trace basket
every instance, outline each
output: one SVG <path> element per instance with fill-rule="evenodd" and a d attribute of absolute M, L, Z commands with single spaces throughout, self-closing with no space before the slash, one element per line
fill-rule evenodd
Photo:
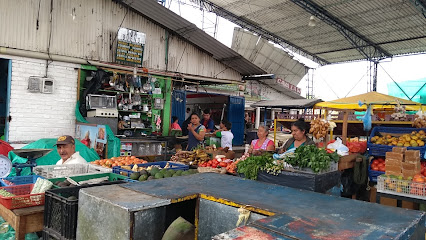
<path fill-rule="evenodd" d="M 66 164 L 64 165 L 52 165 L 38 166 L 34 168 L 34 173 L 48 179 L 51 178 L 56 178 L 72 176 L 85 174 L 92 173 L 99 173 L 99 170 L 89 167 L 90 164 Z"/>
<path fill-rule="evenodd" d="M 416 131 L 417 132 L 421 130 L 426 131 L 426 128 L 412 128 L 390 127 L 374 127 L 370 135 L 369 141 L 367 142 L 367 146 L 369 154 L 373 156 L 385 156 L 386 152 L 391 152 L 393 147 L 395 147 L 396 146 L 392 146 L 376 144 L 371 143 L 371 138 L 377 135 L 383 134 L 389 134 L 393 136 L 400 136 L 404 134 L 411 133 L 412 131 Z M 426 144 L 425 146 L 419 147 L 407 147 L 407 150 L 419 150 L 420 152 L 421 158 L 424 159 L 426 150 Z"/>
<path fill-rule="evenodd" d="M 83 188 L 98 186 L 117 184 L 126 183 L 123 181 L 117 181 L 113 182 L 109 182 L 98 184 L 91 185 L 87 186 L 82 186 L 62 188 L 54 189 L 46 191 L 45 195 L 46 197 L 45 203 L 44 222 L 44 226 L 43 230 L 46 235 L 49 235 L 50 239 L 76 239 L 77 220 L 78 212 L 78 202 L 79 190 Z M 77 199 L 73 200 L 68 198 L 74 195 Z"/>
<path fill-rule="evenodd" d="M 379 171 L 377 171 L 371 170 L 371 167 L 372 161 L 371 161 L 368 167 L 368 174 L 370 182 L 377 182 L 377 177 L 381 175 L 385 174 L 385 172 Z"/>
<path fill-rule="evenodd" d="M 226 168 L 220 168 L 204 167 L 198 167 L 198 171 L 201 173 L 206 172 L 211 172 L 223 174 L 226 174 Z"/>
<path fill-rule="evenodd" d="M 39 178 L 43 178 L 44 180 L 44 177 L 36 175 L 29 175 L 27 176 L 21 176 L 9 177 L 1 179 L 0 178 L 0 182 L 1 186 L 10 186 L 17 185 L 30 184 L 34 184 L 37 180 Z"/>
<path fill-rule="evenodd" d="M 385 174 L 377 177 L 377 192 L 387 193 L 406 197 L 422 199 L 424 200 L 426 197 L 426 183 L 419 183 L 401 179 L 386 177 Z"/>
<path fill-rule="evenodd" d="M 182 164 L 177 163 L 168 161 L 159 161 L 161 162 L 156 162 L 140 164 L 137 164 L 138 167 L 147 167 L 151 166 L 155 167 L 164 168 L 168 163 L 170 167 L 170 169 L 177 170 L 188 170 L 189 168 L 189 166 Z M 122 175 L 129 177 L 135 171 L 128 170 L 121 167 L 119 166 L 115 166 L 117 167 L 113 167 L 113 173 L 114 173 Z"/>
<path fill-rule="evenodd" d="M 0 188 L 5 190 L 11 193 L 17 195 L 12 197 L 6 197 L 0 196 L 0 203 L 8 209 L 15 209 L 43 205 L 45 200 L 45 193 L 31 194 L 34 184 L 25 184 L 23 185 L 9 186 Z"/>
<path fill-rule="evenodd" d="M 124 180 L 128 179 L 128 177 L 121 175 L 113 173 L 98 173 L 96 174 L 92 174 L 75 176 L 68 177 L 71 179 L 79 183 L 79 182 L 91 180 L 99 178 L 103 178 L 108 177 L 108 181 L 111 182 L 119 181 L 120 180 Z M 58 181 L 63 181 L 67 179 L 65 178 L 54 178 L 50 179 L 47 179 L 53 183 L 57 182 Z M 95 184 L 100 184 L 98 183 L 87 183 L 92 185 Z M 55 188 L 59 188 L 58 186 L 54 185 Z"/>

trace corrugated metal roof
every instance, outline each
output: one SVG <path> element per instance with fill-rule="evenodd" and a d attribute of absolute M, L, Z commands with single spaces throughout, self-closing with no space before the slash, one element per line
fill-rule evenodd
<path fill-rule="evenodd" d="M 130 3 L 123 3 L 146 17 L 168 29 L 174 32 L 186 40 L 212 55 L 213 58 L 234 69 L 243 75 L 265 74 L 266 72 L 237 53 L 233 50 L 224 45 L 188 21 L 154 1 L 154 0 L 136 0 Z"/>
<path fill-rule="evenodd" d="M 297 86 L 306 73 L 306 66 L 293 58 L 293 56 L 281 49 L 268 42 L 268 41 L 253 34 L 240 28 L 235 28 L 233 36 L 232 46 L 231 48 L 253 63 L 255 64 L 267 72 L 275 75 L 275 77 L 280 78 L 292 84 Z"/>
<path fill-rule="evenodd" d="M 295 109 L 311 108 L 316 104 L 320 102 L 324 102 L 320 99 L 295 99 L 291 100 L 284 100 L 286 101 L 280 100 L 262 100 L 253 104 L 251 104 L 251 107 L 255 108 L 256 107 L 274 107 L 278 108 Z"/>
<path fill-rule="evenodd" d="M 209 10 L 270 40 L 321 63 L 332 63 L 366 59 L 382 58 L 411 53 L 426 52 L 426 0 L 356 0 L 289 0 L 285 1 L 267 0 L 190 0 L 198 3 Z M 313 14 L 316 18 L 316 26 L 311 27 L 307 24 Z"/>

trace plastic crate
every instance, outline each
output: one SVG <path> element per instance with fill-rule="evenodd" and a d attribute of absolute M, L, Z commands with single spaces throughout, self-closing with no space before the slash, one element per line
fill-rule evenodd
<path fill-rule="evenodd" d="M 113 173 L 98 173 L 96 174 L 92 174 L 75 176 L 68 177 L 71 179 L 77 182 L 85 181 L 93 179 L 100 178 L 108 177 L 108 181 L 112 182 L 121 180 L 125 180 L 129 178 L 126 176 L 121 175 Z M 50 179 L 47 179 L 53 183 L 57 182 L 58 181 L 63 181 L 67 178 L 54 178 Z M 53 185 L 57 188 L 59 186 Z"/>
<path fill-rule="evenodd" d="M 3 189 L 17 196 L 10 197 L 6 197 L 0 196 L 0 203 L 4 206 L 9 209 L 15 209 L 43 205 L 45 200 L 45 193 L 31 194 L 34 184 L 23 184 L 25 185 L 20 185 L 1 187 L 0 189 Z"/>
<path fill-rule="evenodd" d="M 34 173 L 48 179 L 51 178 L 55 178 L 73 176 L 85 174 L 88 174 L 99 173 L 99 171 L 93 168 L 88 167 L 91 164 L 67 164 L 63 165 L 52 165 L 38 166 L 33 169 Z"/>
<path fill-rule="evenodd" d="M 79 190 L 83 188 L 116 184 L 127 183 L 124 181 L 118 180 L 120 181 L 108 182 L 99 184 L 95 184 L 87 186 L 82 186 L 72 187 L 53 189 L 46 191 L 45 209 L 44 216 L 44 227 L 43 231 L 48 235 L 54 239 L 76 239 L 77 220 L 78 212 L 78 204 Z M 77 200 L 67 199 L 72 196 L 76 196 Z"/>
<path fill-rule="evenodd" d="M 377 192 L 381 192 L 408 197 L 422 199 L 424 200 L 426 197 L 426 183 L 419 183 L 401 179 L 395 178 L 391 178 L 385 175 L 382 175 L 377 177 Z"/>
<path fill-rule="evenodd" d="M 61 240 L 60 238 L 56 237 L 53 236 L 48 233 L 50 232 L 43 231 L 42 234 L 42 238 L 40 239 L 47 240 Z"/>
<path fill-rule="evenodd" d="M 29 175 L 27 176 L 21 176 L 9 177 L 0 179 L 0 182 L 1 186 L 10 186 L 28 184 L 34 184 L 37 180 L 39 178 L 43 178 L 44 180 L 44 177 L 37 175 Z M 13 184 L 10 184 L 11 183 Z"/>
<path fill-rule="evenodd" d="M 410 133 L 413 131 L 419 132 L 418 131 L 422 130 L 426 132 L 426 128 L 411 128 L 391 127 L 374 127 L 370 135 L 369 141 L 367 142 L 367 146 L 369 154 L 373 156 L 385 156 L 386 152 L 391 152 L 393 147 L 395 147 L 396 146 L 391 146 L 371 143 L 371 138 L 377 135 L 383 134 L 389 134 L 393 136 L 400 136 L 404 134 Z M 420 150 L 420 156 L 423 160 L 425 158 L 426 146 L 425 144 L 425 146 L 419 147 L 407 147 L 407 150 Z"/>
<path fill-rule="evenodd" d="M 104 173 L 110 173 L 112 172 L 112 168 L 108 168 L 104 167 L 94 164 L 90 163 L 89 166 L 90 171 Z"/>
<path fill-rule="evenodd" d="M 371 167 L 372 161 L 371 161 L 368 167 L 368 172 L 369 180 L 372 182 L 377 182 L 377 177 L 383 174 L 385 174 L 385 172 L 379 171 L 377 171 L 371 170 Z"/>
<path fill-rule="evenodd" d="M 138 167 L 146 167 L 153 166 L 160 168 L 164 168 L 168 163 L 169 165 L 170 169 L 177 170 L 188 170 L 190 166 L 186 165 L 168 161 L 159 161 L 161 162 L 156 162 L 140 164 L 137 164 Z M 134 172 L 130 170 L 124 169 L 122 167 L 116 166 L 118 167 L 113 167 L 113 173 L 114 173 L 130 177 L 131 174 L 134 173 Z"/>

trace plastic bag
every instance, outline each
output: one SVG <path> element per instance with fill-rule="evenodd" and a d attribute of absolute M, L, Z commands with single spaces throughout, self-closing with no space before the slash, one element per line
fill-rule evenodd
<path fill-rule="evenodd" d="M 372 118 L 371 105 L 368 105 L 365 115 L 362 118 L 364 131 L 370 131 L 372 127 Z"/>
<path fill-rule="evenodd" d="M 330 149 L 335 149 L 340 156 L 344 156 L 349 154 L 349 150 L 348 147 L 343 144 L 341 139 L 339 138 L 334 142 L 332 143 L 327 145 L 327 148 Z"/>
<path fill-rule="evenodd" d="M 349 150 L 349 152 L 354 153 L 364 153 L 367 149 L 367 142 L 363 141 L 361 142 L 347 142 L 347 146 Z"/>

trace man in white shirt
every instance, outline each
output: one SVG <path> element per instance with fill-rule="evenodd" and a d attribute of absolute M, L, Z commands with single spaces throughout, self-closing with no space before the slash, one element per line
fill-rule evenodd
<path fill-rule="evenodd" d="M 224 119 L 224 120 L 221 121 L 219 130 L 215 131 L 216 136 L 221 138 L 221 147 L 224 148 L 228 147 L 229 150 L 232 150 L 232 141 L 234 137 L 233 133 L 230 131 L 232 126 L 232 124 L 228 121 Z"/>
<path fill-rule="evenodd" d="M 64 136 L 59 137 L 56 144 L 58 153 L 61 157 L 61 159 L 55 164 L 57 165 L 70 164 L 87 164 L 86 160 L 80 156 L 79 152 L 75 152 L 75 142 L 74 138 L 68 135 L 64 135 Z"/>

